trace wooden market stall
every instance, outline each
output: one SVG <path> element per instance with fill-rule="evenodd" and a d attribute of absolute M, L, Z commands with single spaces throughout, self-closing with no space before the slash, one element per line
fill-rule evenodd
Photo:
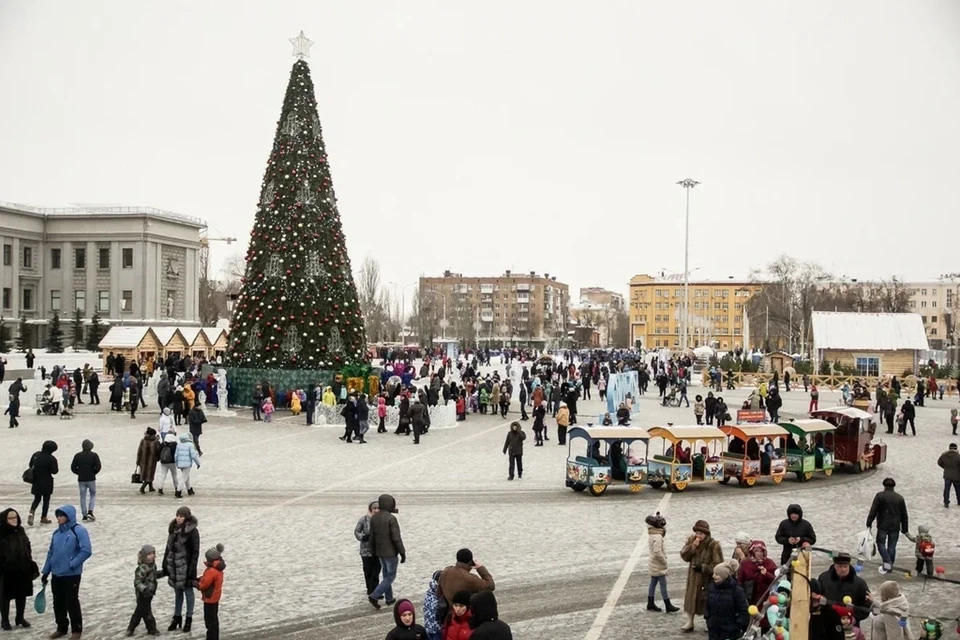
<path fill-rule="evenodd" d="M 225 329 L 214 327 L 203 327 L 201 330 L 205 335 L 211 345 L 210 352 L 210 357 L 222 358 L 226 352 L 228 347 L 228 333 Z"/>
<path fill-rule="evenodd" d="M 190 347 L 189 343 L 182 332 L 177 327 L 151 327 L 161 344 L 161 358 L 165 359 L 170 356 L 176 355 L 180 357 L 186 356 Z"/>
<path fill-rule="evenodd" d="M 124 327 L 110 327 L 110 329 L 98 344 L 103 361 L 103 369 L 107 372 L 106 362 L 109 355 L 118 356 L 122 355 L 127 362 L 133 362 L 141 359 L 146 360 L 152 357 L 156 358 L 162 349 L 161 341 L 152 328 L 140 326 Z"/>
<path fill-rule="evenodd" d="M 188 343 L 188 351 L 191 356 L 196 359 L 203 358 L 210 358 L 212 355 L 212 343 L 204 331 L 200 328 L 194 327 L 182 328 L 181 332 Z"/>

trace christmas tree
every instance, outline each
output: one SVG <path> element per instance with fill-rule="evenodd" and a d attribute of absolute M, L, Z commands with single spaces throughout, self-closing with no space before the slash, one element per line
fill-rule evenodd
<path fill-rule="evenodd" d="M 364 326 L 341 225 L 308 64 L 303 60 L 311 43 L 302 34 L 293 40 L 298 61 L 294 62 L 261 188 L 257 212 L 246 259 L 247 264 L 231 324 L 228 357 L 231 365 L 246 368 L 297 369 L 341 369 L 346 365 L 363 363 L 367 355 Z"/>
<path fill-rule="evenodd" d="M 55 311 L 48 329 L 47 340 L 47 351 L 50 353 L 62 353 L 64 350 L 62 341 L 63 339 L 63 333 L 60 324 L 59 313 Z"/>
<path fill-rule="evenodd" d="M 79 350 L 84 346 L 84 328 L 82 314 L 79 308 L 76 308 L 72 324 L 72 333 L 71 346 L 75 352 Z"/>
<path fill-rule="evenodd" d="M 86 350 L 95 352 L 99 350 L 99 343 L 103 336 L 104 332 L 100 317 L 99 310 L 95 309 L 93 316 L 91 318 L 91 324 L 87 333 L 86 344 Z"/>

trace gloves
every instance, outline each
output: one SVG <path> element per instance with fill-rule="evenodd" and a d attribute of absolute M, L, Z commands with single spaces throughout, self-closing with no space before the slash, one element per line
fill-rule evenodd
<path fill-rule="evenodd" d="M 401 554 L 400 557 L 400 563 L 403 564 L 405 563 L 406 558 L 405 554 Z"/>
<path fill-rule="evenodd" d="M 48 584 L 49 574 L 46 573 L 41 576 L 41 583 L 44 585 Z"/>

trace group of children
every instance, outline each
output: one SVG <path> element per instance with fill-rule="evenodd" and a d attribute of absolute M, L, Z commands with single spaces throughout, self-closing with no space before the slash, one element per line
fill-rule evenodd
<path fill-rule="evenodd" d="M 779 624 L 786 626 L 790 617 L 783 615 L 789 603 L 791 585 L 787 579 L 774 584 L 779 574 L 775 563 L 766 557 L 766 548 L 762 541 L 752 541 L 747 534 L 738 533 L 732 560 L 717 564 L 707 585 L 705 617 L 710 640 L 722 640 L 729 637 L 739 637 L 748 629 L 751 618 L 764 613 L 750 606 L 764 607 L 762 603 L 777 600 L 781 614 L 778 618 Z M 664 542 L 667 526 L 666 519 L 659 512 L 646 518 L 649 545 L 648 568 L 650 577 L 646 610 L 671 613 L 681 610 L 672 604 L 667 587 L 668 559 Z M 913 636 L 908 624 L 909 604 L 896 581 L 885 581 L 880 588 L 879 598 L 872 600 L 871 638 L 887 640 L 912 640 Z M 855 617 L 853 607 L 847 603 L 828 603 L 822 598 L 814 603 L 814 614 L 837 618 L 845 640 L 864 640 L 864 636 Z M 921 525 L 916 536 L 906 535 L 915 544 L 916 570 L 918 575 L 925 571 L 927 576 L 932 576 L 935 545 L 928 527 Z M 938 640 L 942 635 L 942 623 L 932 619 L 922 621 L 920 637 L 929 640 Z M 760 629 L 767 631 L 764 637 L 777 637 L 765 620 Z M 811 592 L 823 596 L 817 581 L 811 580 Z M 656 605 L 656 591 L 658 587 L 665 608 Z M 820 612 L 821 604 L 829 605 L 829 610 Z M 756 568 L 753 574 L 748 571 L 754 564 Z"/>
<path fill-rule="evenodd" d="M 128 626 L 126 636 L 133 636 L 141 621 L 145 624 L 148 636 L 160 635 L 152 610 L 152 602 L 157 590 L 159 574 L 156 563 L 156 549 L 150 545 L 144 545 L 138 553 L 138 562 L 134 576 L 134 583 L 136 598 L 136 608 Z M 201 593 L 206 631 L 206 640 L 219 640 L 219 603 L 221 598 L 223 582 L 223 573 L 226 565 L 222 555 L 224 547 L 221 543 L 205 552 L 204 573 L 194 585 Z"/>

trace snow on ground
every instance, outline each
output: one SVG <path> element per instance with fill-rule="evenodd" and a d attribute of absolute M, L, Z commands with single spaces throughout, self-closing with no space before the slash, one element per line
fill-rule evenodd
<path fill-rule="evenodd" d="M 86 363 L 99 370 L 102 363 L 102 358 L 99 352 L 81 350 L 74 352 L 72 348 L 67 347 L 63 353 L 48 353 L 46 349 L 34 349 L 33 352 L 36 358 L 34 364 L 35 369 L 45 365 L 48 372 L 56 365 L 65 366 L 71 371 L 79 366 L 81 370 Z M 7 361 L 6 368 L 11 371 L 26 370 L 27 366 L 24 353 L 10 352 L 0 356 Z"/>
<path fill-rule="evenodd" d="M 468 545 L 496 578 L 502 617 L 513 625 L 517 639 L 583 638 L 638 543 L 643 554 L 600 639 L 633 638 L 639 629 L 666 638 L 679 637 L 679 618 L 639 611 L 647 583 L 643 517 L 660 508 L 668 519 L 671 593 L 681 601 L 685 571 L 677 552 L 695 520 L 706 518 L 728 554 L 740 529 L 773 545 L 773 533 L 789 502 L 801 502 L 824 546 L 851 549 L 882 478 L 891 474 L 908 500 L 913 524 L 929 524 L 938 543 L 937 560 L 954 577 L 960 573 L 960 555 L 954 534 L 958 509 L 943 510 L 937 458 L 951 440 L 947 414 L 957 399 L 932 402 L 918 413 L 918 438 L 889 438 L 890 460 L 878 473 L 822 475 L 803 485 L 788 477 L 780 487 L 762 482 L 750 490 L 734 486 L 694 485 L 680 495 L 647 488 L 637 495 L 616 487 L 598 499 L 563 487 L 565 448 L 556 446 L 554 422 L 548 419 L 553 435 L 545 447 L 534 449 L 528 421 L 524 479 L 506 482 L 507 458 L 501 453 L 508 421 L 472 413 L 460 427 L 428 433 L 416 447 L 408 437 L 370 432 L 370 445 L 343 444 L 332 429 L 306 429 L 303 418 L 280 412 L 274 424 L 251 422 L 248 414 L 221 420 L 212 411 L 202 439 L 202 468 L 193 474 L 198 495 L 179 501 L 172 496 L 140 495 L 129 481 L 141 432 L 156 423 L 156 407 L 137 413 L 137 419 L 84 405 L 72 421 L 25 414 L 18 430 L 0 429 L 0 506 L 14 506 L 26 514 L 31 496 L 19 478 L 31 455 L 47 439 L 58 441 L 60 467 L 53 505 L 79 502 L 69 462 L 85 437 L 93 440 L 105 466 L 99 480 L 98 521 L 89 525 L 95 554 L 86 566 L 81 594 L 86 620 L 85 638 L 115 638 L 121 634 L 134 607 L 132 579 L 138 548 L 147 542 L 163 549 L 168 524 L 180 504 L 190 505 L 199 520 L 203 551 L 222 541 L 227 565 L 221 616 L 224 638 L 380 639 L 393 624 L 388 611 L 375 612 L 366 602 L 353 527 L 369 501 L 386 491 L 395 495 L 408 556 L 395 584 L 396 595 L 421 601 L 430 573 L 452 562 L 457 549 Z M 916 611 L 956 615 L 954 588 L 902 581 Z M 649 395 L 641 398 L 639 425 L 693 422 L 692 409 L 664 409 Z M 173 590 L 161 584 L 153 611 L 163 626 L 172 614 Z M 37 525 L 29 530 L 37 562 L 42 562 L 53 527 Z M 42 638 L 53 630 L 52 607 L 43 615 L 30 615 L 35 627 L 17 638 Z M 784 416 L 800 416 L 808 400 L 800 390 L 785 395 Z M 581 406 L 581 415 L 596 415 L 602 409 L 596 398 Z M 900 541 L 901 564 L 912 565 L 910 543 Z M 725 392 L 730 407 L 740 403 L 746 391 Z M 864 573 L 875 589 L 881 577 L 871 568 Z M 821 392 L 821 407 L 840 396 Z M 198 600 L 196 638 L 203 632 Z"/>

